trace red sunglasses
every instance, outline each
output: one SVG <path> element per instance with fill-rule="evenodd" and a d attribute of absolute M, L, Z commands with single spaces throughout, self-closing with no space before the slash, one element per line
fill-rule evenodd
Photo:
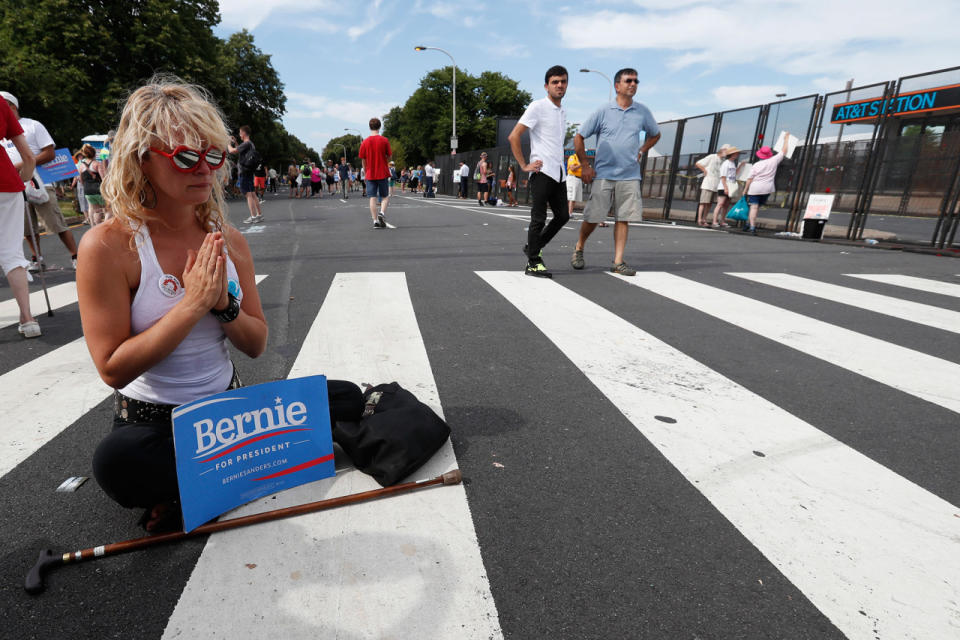
<path fill-rule="evenodd" d="M 204 151 L 198 151 L 182 145 L 168 153 L 150 146 L 151 151 L 168 158 L 175 170 L 185 173 L 192 173 L 198 169 L 201 158 L 206 162 L 210 169 L 215 170 L 221 167 L 225 163 L 226 153 L 222 150 L 211 146 Z"/>

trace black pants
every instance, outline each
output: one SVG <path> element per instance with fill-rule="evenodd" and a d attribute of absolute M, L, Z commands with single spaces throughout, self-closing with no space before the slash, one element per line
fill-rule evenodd
<path fill-rule="evenodd" d="M 566 186 L 565 182 L 559 182 L 540 172 L 532 173 L 529 180 L 532 201 L 531 210 L 531 221 L 529 225 L 527 245 L 528 257 L 532 258 L 538 256 L 540 252 L 569 220 L 569 216 Z M 546 224 L 547 204 L 549 204 L 553 216 L 549 224 Z"/>
<path fill-rule="evenodd" d="M 147 508 L 179 499 L 172 426 L 172 422 L 133 422 L 115 415 L 112 431 L 99 444 L 93 457 L 93 470 L 95 478 L 105 493 L 122 506 Z M 364 409 L 363 395 L 359 387 L 351 382 L 336 380 L 327 380 L 331 426 L 337 421 L 358 422 Z"/>
<path fill-rule="evenodd" d="M 468 198 L 468 193 L 469 177 L 462 176 L 460 180 L 459 187 L 459 193 L 462 198 Z"/>
<path fill-rule="evenodd" d="M 424 178 L 424 188 L 425 186 L 424 194 L 425 198 L 433 189 L 434 178 L 429 176 Z"/>

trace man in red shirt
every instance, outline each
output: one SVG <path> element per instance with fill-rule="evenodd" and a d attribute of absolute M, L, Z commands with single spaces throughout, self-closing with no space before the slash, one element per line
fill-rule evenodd
<path fill-rule="evenodd" d="M 369 197 L 369 205 L 374 228 L 387 228 L 384 219 L 387 209 L 389 197 L 389 179 L 390 175 L 389 162 L 392 156 L 392 151 L 388 139 L 380 135 L 381 121 L 374 117 L 369 120 L 370 135 L 363 140 L 358 153 L 365 171 L 366 183 L 366 190 Z M 376 204 L 380 201 L 380 210 L 378 215 Z"/>
<path fill-rule="evenodd" d="M 24 221 L 24 199 L 21 193 L 24 189 L 24 182 L 32 177 L 35 165 L 35 157 L 26 140 L 23 129 L 6 102 L 0 101 L 0 139 L 9 139 L 19 153 L 21 165 L 18 172 L 6 152 L 0 152 L 0 265 L 7 278 L 19 308 L 19 333 L 28 339 L 42 335 L 39 324 L 31 314 L 28 287 L 29 275 L 26 268 L 29 264 L 24 257 L 22 245 L 22 233 Z"/>

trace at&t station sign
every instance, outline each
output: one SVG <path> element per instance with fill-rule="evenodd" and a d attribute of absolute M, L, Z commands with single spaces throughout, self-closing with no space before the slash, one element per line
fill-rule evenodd
<path fill-rule="evenodd" d="M 831 110 L 831 122 L 837 124 L 869 121 L 885 113 L 898 116 L 926 112 L 960 108 L 960 84 L 953 85 L 900 94 L 887 99 L 877 98 L 837 104 Z"/>

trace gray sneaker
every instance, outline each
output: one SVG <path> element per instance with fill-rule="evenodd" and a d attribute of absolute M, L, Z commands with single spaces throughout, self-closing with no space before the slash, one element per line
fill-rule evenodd
<path fill-rule="evenodd" d="M 636 270 L 628 266 L 625 262 L 621 262 L 613 265 L 610 269 L 611 272 L 621 275 L 626 276 L 633 276 L 636 274 Z"/>
<path fill-rule="evenodd" d="M 571 259 L 571 266 L 576 270 L 581 270 L 585 268 L 585 263 L 582 250 L 575 250 Z"/>

